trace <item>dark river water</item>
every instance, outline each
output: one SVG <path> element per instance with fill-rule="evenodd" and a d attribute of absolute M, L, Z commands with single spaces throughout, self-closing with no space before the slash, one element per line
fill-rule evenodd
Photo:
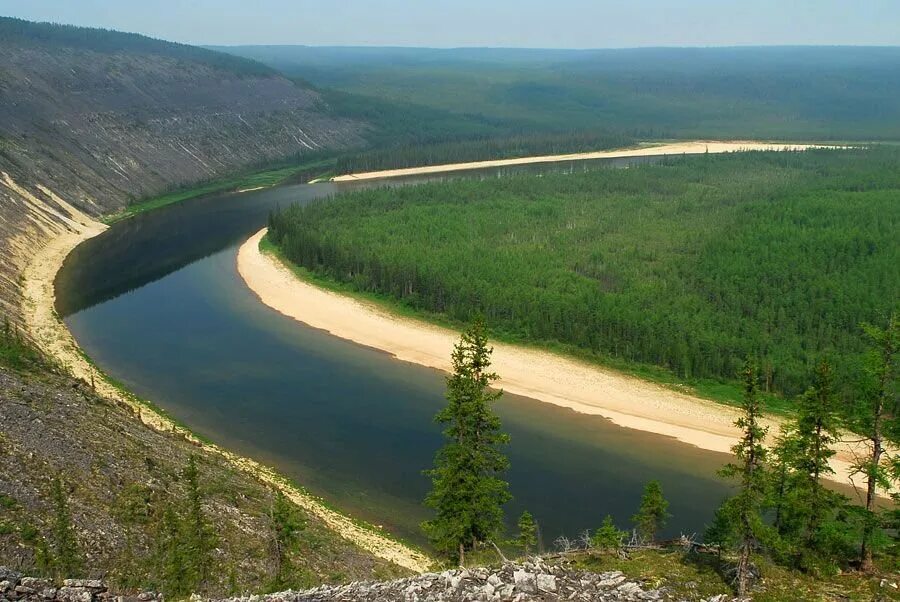
<path fill-rule="evenodd" d="M 239 278 L 234 264 L 238 245 L 263 225 L 272 208 L 338 193 L 335 184 L 286 186 L 262 191 L 206 197 L 133 217 L 75 249 L 57 278 L 58 311 L 83 349 L 104 371 L 208 439 L 274 467 L 338 507 L 412 540 L 421 541 L 418 525 L 428 514 L 421 502 L 430 484 L 423 475 L 441 442 L 440 429 L 431 419 L 443 403 L 444 376 L 439 372 L 394 360 L 386 354 L 336 338 L 287 318 L 260 303 Z M 627 529 L 646 481 L 659 478 L 671 503 L 669 535 L 701 533 L 727 489 L 714 474 L 726 458 L 667 438 L 618 427 L 601 418 L 583 415 L 525 398 L 505 395 L 496 407 L 511 438 L 509 479 L 514 500 L 507 507 L 511 523 L 526 507 L 539 519 L 544 542 L 549 545 L 560 533 L 573 537 L 611 514 Z M 530 166 L 525 172 L 598 168 L 584 163 L 573 166 Z M 479 177 L 501 177 L 512 170 L 483 172 Z"/>

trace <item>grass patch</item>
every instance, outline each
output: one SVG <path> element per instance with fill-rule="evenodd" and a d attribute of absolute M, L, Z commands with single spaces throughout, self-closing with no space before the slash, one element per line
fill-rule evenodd
<path fill-rule="evenodd" d="M 133 216 L 187 200 L 215 193 L 276 186 L 301 175 L 308 175 L 304 180 L 327 178 L 333 175 L 336 158 L 330 157 L 304 162 L 299 164 L 266 169 L 249 173 L 239 174 L 215 180 L 202 184 L 181 189 L 133 203 L 119 211 L 106 217 L 103 221 L 109 225 Z"/>
<path fill-rule="evenodd" d="M 677 598 L 691 600 L 704 599 L 721 594 L 733 595 L 730 586 L 722 576 L 720 560 L 713 554 L 686 554 L 679 550 L 642 550 L 632 552 L 624 559 L 615 556 L 586 553 L 573 556 L 576 567 L 585 570 L 599 572 L 619 570 L 630 578 L 641 581 L 649 588 L 668 588 Z M 853 572 L 830 576 L 814 575 L 786 569 L 761 558 L 755 558 L 763 577 L 753 590 L 752 601 L 759 602 L 842 600 L 863 601 L 900 599 L 900 593 L 889 585 L 881 586 L 882 578 L 896 583 L 897 575 L 873 574 L 869 575 Z"/>

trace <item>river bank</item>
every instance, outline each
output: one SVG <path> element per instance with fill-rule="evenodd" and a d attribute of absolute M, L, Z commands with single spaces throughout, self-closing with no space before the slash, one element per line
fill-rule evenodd
<path fill-rule="evenodd" d="M 497 167 L 571 161 L 691 154 L 740 152 L 745 151 L 798 151 L 813 148 L 834 148 L 834 146 L 807 144 L 770 143 L 754 141 L 702 141 L 668 143 L 655 146 L 641 146 L 636 148 L 554 155 L 534 156 L 528 157 L 415 167 L 341 175 L 329 179 L 334 182 L 346 182 L 431 174 Z"/>
<path fill-rule="evenodd" d="M 738 416 L 738 409 L 676 391 L 563 355 L 502 343 L 494 343 L 493 367 L 501 376 L 498 386 L 510 393 L 531 398 L 585 414 L 601 416 L 620 426 L 673 438 L 708 451 L 728 453 L 740 434 L 734 424 Z M 247 286 L 267 305 L 286 316 L 344 339 L 389 353 L 396 359 L 444 371 L 449 371 L 451 350 L 458 337 L 458 332 L 422 321 L 395 315 L 371 303 L 323 289 L 301 279 L 274 255 L 262 252 L 259 245 L 265 234 L 265 228 L 250 238 L 237 252 L 237 269 Z M 852 463 L 863 447 L 844 443 L 833 461 L 834 481 L 852 486 Z M 770 415 L 765 421 L 772 436 L 778 433 L 783 420 Z"/>
<path fill-rule="evenodd" d="M 104 397 L 127 404 L 143 424 L 160 432 L 173 433 L 188 440 L 200 449 L 224 458 L 227 462 L 273 488 L 279 490 L 295 504 L 321 520 L 338 534 L 371 554 L 415 572 L 424 572 L 433 564 L 432 560 L 421 552 L 391 538 L 374 527 L 355 520 L 327 506 L 324 502 L 291 483 L 272 469 L 249 458 L 242 457 L 216 445 L 199 439 L 186 429 L 148 404 L 109 381 L 93 366 L 55 312 L 55 277 L 69 253 L 81 243 L 102 233 L 107 227 L 95 220 L 84 219 L 67 231 L 54 235 L 33 254 L 23 274 L 24 316 L 28 332 L 33 341 L 49 356 L 59 362 L 75 377 L 94 384 L 97 392 Z"/>

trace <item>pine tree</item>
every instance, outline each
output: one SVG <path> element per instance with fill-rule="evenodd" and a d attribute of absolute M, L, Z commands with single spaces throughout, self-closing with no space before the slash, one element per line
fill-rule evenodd
<path fill-rule="evenodd" d="M 652 479 L 645 487 L 638 512 L 634 515 L 632 519 L 642 540 L 652 542 L 671 516 L 668 512 L 669 502 L 665 499 L 660 482 Z"/>
<path fill-rule="evenodd" d="M 889 489 L 892 474 L 885 448 L 886 441 L 897 443 L 900 438 L 900 426 L 898 422 L 898 402 L 895 389 L 897 355 L 900 344 L 900 327 L 896 315 L 892 315 L 884 329 L 868 324 L 862 326 L 870 341 L 871 350 L 868 358 L 862 392 L 856 420 L 856 430 L 864 434 L 870 447 L 869 456 L 854 467 L 855 471 L 865 475 L 867 484 L 866 511 L 867 518 L 864 526 L 860 551 L 861 569 L 867 572 L 873 568 L 872 538 L 879 527 L 876 512 L 877 493 L 879 488 Z"/>
<path fill-rule="evenodd" d="M 74 528 L 66 494 L 61 480 L 57 477 L 52 481 L 52 495 L 54 507 L 53 540 L 54 553 L 53 564 L 59 577 L 77 577 L 83 571 L 83 562 L 79 552 Z"/>
<path fill-rule="evenodd" d="M 436 548 L 463 563 L 466 550 L 474 548 L 479 543 L 491 540 L 503 530 L 503 504 L 509 500 L 508 484 L 498 476 L 508 468 L 508 460 L 499 448 L 510 440 L 501 430 L 501 423 L 490 406 L 502 393 L 488 389 L 499 376 L 489 371 L 492 349 L 488 345 L 483 321 L 477 318 L 454 348 L 452 356 L 453 371 L 447 380 L 447 406 L 436 415 L 436 422 L 447 425 L 444 432 L 447 441 L 435 457 L 435 468 L 425 473 L 432 478 L 432 490 L 424 502 L 436 511 L 436 516 L 423 524 L 423 528 Z"/>
<path fill-rule="evenodd" d="M 186 550 L 186 556 L 191 574 L 191 582 L 192 588 L 199 588 L 207 579 L 212 561 L 211 554 L 215 546 L 215 534 L 207 520 L 202 508 L 202 494 L 199 483 L 199 474 L 196 463 L 196 458 L 192 455 L 184 472 L 184 477 L 187 482 L 188 492 L 188 502 L 187 513 L 183 524 L 185 531 L 183 539 Z"/>
<path fill-rule="evenodd" d="M 764 465 L 766 458 L 766 448 L 762 445 L 767 430 L 760 425 L 761 409 L 758 393 L 758 377 L 755 364 L 747 359 L 743 370 L 744 396 L 742 407 L 743 414 L 734 424 L 743 432 L 742 437 L 732 450 L 739 462 L 727 464 L 719 473 L 726 477 L 739 479 L 738 493 L 727 502 L 733 507 L 728 511 L 733 512 L 739 554 L 736 580 L 737 594 L 743 596 L 748 592 L 751 570 L 751 555 L 764 528 L 761 514 L 767 487 Z"/>
<path fill-rule="evenodd" d="M 274 564 L 275 568 L 273 579 L 270 588 L 274 591 L 280 591 L 292 587 L 291 576 L 293 569 L 289 553 L 296 543 L 300 532 L 306 528 L 306 521 L 297 508 L 279 491 L 275 495 L 270 512 L 270 519 L 272 532 Z"/>
<path fill-rule="evenodd" d="M 706 529 L 703 538 L 705 544 L 712 546 L 717 546 L 720 558 L 724 549 L 732 548 L 736 543 L 736 533 L 735 506 L 733 502 L 733 498 L 726 498 L 720 506 L 716 509 L 712 523 Z"/>
<path fill-rule="evenodd" d="M 828 462 L 835 453 L 832 446 L 840 439 L 840 420 L 833 392 L 831 367 L 827 361 L 822 361 L 818 366 L 813 387 L 800 398 L 795 433 L 799 453 L 795 457 L 794 467 L 800 479 L 799 496 L 804 512 L 804 522 L 801 535 L 804 548 L 810 550 L 816 547 L 819 529 L 839 503 L 839 497 L 822 485 L 822 476 L 834 473 Z"/>
<path fill-rule="evenodd" d="M 600 528 L 597 529 L 591 539 L 591 545 L 596 548 L 602 551 L 613 551 L 618 550 L 622 547 L 622 543 L 627 533 L 617 528 L 612 517 L 607 514 Z"/>
<path fill-rule="evenodd" d="M 536 536 L 537 530 L 537 526 L 531 513 L 526 510 L 523 512 L 518 521 L 519 534 L 517 538 L 518 544 L 522 547 L 524 555 L 528 556 L 530 549 L 536 545 L 537 541 Z"/>
<path fill-rule="evenodd" d="M 160 582 L 160 587 L 167 597 L 177 598 L 191 593 L 192 583 L 183 537 L 184 528 L 181 520 L 172 504 L 167 501 L 162 511 L 154 539 L 156 547 L 154 554 L 155 573 Z"/>

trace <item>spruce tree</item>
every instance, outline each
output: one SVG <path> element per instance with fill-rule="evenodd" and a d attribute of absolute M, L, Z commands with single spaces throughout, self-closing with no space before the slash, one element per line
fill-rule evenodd
<path fill-rule="evenodd" d="M 189 568 L 189 560 L 186 553 L 183 537 L 184 528 L 176 510 L 171 502 L 165 502 L 154 539 L 155 547 L 153 562 L 155 566 L 154 572 L 158 579 L 160 588 L 168 598 L 178 598 L 191 594 L 192 580 Z"/>
<path fill-rule="evenodd" d="M 835 453 L 833 447 L 840 437 L 840 420 L 833 390 L 833 380 L 831 368 L 827 361 L 822 361 L 817 368 L 814 385 L 800 398 L 795 430 L 798 452 L 795 456 L 794 468 L 799 478 L 798 493 L 803 516 L 801 528 L 802 546 L 809 551 L 816 547 L 820 528 L 840 503 L 840 497 L 822 484 L 822 478 L 834 472 L 828 462 Z"/>
<path fill-rule="evenodd" d="M 435 510 L 436 516 L 423 524 L 423 528 L 435 547 L 463 564 L 466 550 L 472 549 L 479 543 L 491 540 L 503 531 L 503 504 L 509 500 L 508 485 L 499 475 L 508 468 L 508 461 L 500 448 L 510 440 L 501 430 L 501 423 L 491 407 L 503 392 L 490 390 L 490 385 L 499 378 L 489 369 L 492 350 L 488 345 L 483 321 L 477 318 L 454 347 L 452 358 L 453 369 L 447 380 L 447 404 L 434 419 L 444 425 L 445 445 L 437 452 L 434 468 L 426 473 L 432 480 L 432 489 L 425 501 L 426 505 Z"/>
<path fill-rule="evenodd" d="M 613 516 L 607 515 L 602 524 L 595 532 L 591 538 L 591 545 L 601 551 L 616 551 L 620 549 L 627 533 L 617 528 L 612 517 Z"/>
<path fill-rule="evenodd" d="M 641 540 L 646 542 L 655 540 L 656 535 L 665 525 L 667 521 L 671 516 L 668 512 L 669 502 L 665 499 L 660 482 L 652 479 L 645 487 L 638 512 L 632 518 Z"/>
<path fill-rule="evenodd" d="M 194 589 L 201 587 L 208 577 L 212 561 L 211 554 L 215 546 L 215 534 L 204 513 L 202 506 L 202 494 L 199 482 L 199 474 L 196 463 L 196 459 L 192 454 L 184 473 L 188 489 L 188 503 L 186 516 L 183 525 L 185 530 L 183 540 L 186 550 L 186 557 L 191 574 L 191 584 Z"/>
<path fill-rule="evenodd" d="M 728 513 L 732 515 L 735 523 L 735 535 L 738 542 L 738 562 L 736 580 L 737 593 L 741 596 L 746 595 L 749 588 L 751 568 L 751 555 L 757 544 L 764 527 L 761 515 L 767 487 L 765 470 L 766 450 L 763 443 L 767 430 L 759 424 L 762 416 L 758 392 L 758 377 L 756 367 L 752 360 L 747 360 L 743 369 L 744 395 L 742 406 L 742 414 L 734 424 L 742 431 L 741 440 L 731 449 L 738 461 L 726 465 L 719 473 L 726 477 L 739 479 L 738 493 L 728 501 L 730 507 Z"/>
<path fill-rule="evenodd" d="M 67 496 L 61 481 L 58 477 L 53 480 L 52 487 L 52 496 L 54 507 L 53 540 L 54 553 L 53 558 L 53 564 L 58 576 L 63 577 L 78 577 L 83 569 L 83 562 L 79 552 L 74 526 L 68 504 Z"/>
<path fill-rule="evenodd" d="M 864 323 L 863 328 L 870 341 L 871 348 L 867 360 L 856 418 L 856 430 L 865 436 L 869 447 L 868 457 L 856 464 L 854 470 L 865 475 L 867 487 L 865 511 L 866 517 L 860 548 L 860 561 L 862 570 L 867 571 L 873 569 L 873 555 L 872 544 L 875 533 L 879 527 L 876 506 L 878 489 L 889 489 L 893 475 L 890 464 L 890 458 L 886 451 L 886 443 L 900 441 L 900 422 L 898 418 L 898 403 L 896 389 L 898 350 L 900 346 L 900 327 L 896 315 L 891 316 L 885 329 Z"/>
<path fill-rule="evenodd" d="M 300 512 L 286 497 L 282 492 L 278 491 L 275 496 L 270 512 L 270 519 L 272 532 L 273 558 L 275 567 L 273 579 L 269 589 L 273 591 L 280 591 L 294 586 L 291 579 L 293 568 L 290 558 L 290 551 L 296 544 L 300 532 L 306 528 L 306 521 Z"/>
<path fill-rule="evenodd" d="M 522 547 L 524 555 L 528 556 L 530 549 L 536 545 L 537 541 L 536 536 L 537 530 L 537 526 L 531 513 L 526 510 L 523 512 L 518 521 L 519 534 L 517 538 L 518 544 Z"/>

